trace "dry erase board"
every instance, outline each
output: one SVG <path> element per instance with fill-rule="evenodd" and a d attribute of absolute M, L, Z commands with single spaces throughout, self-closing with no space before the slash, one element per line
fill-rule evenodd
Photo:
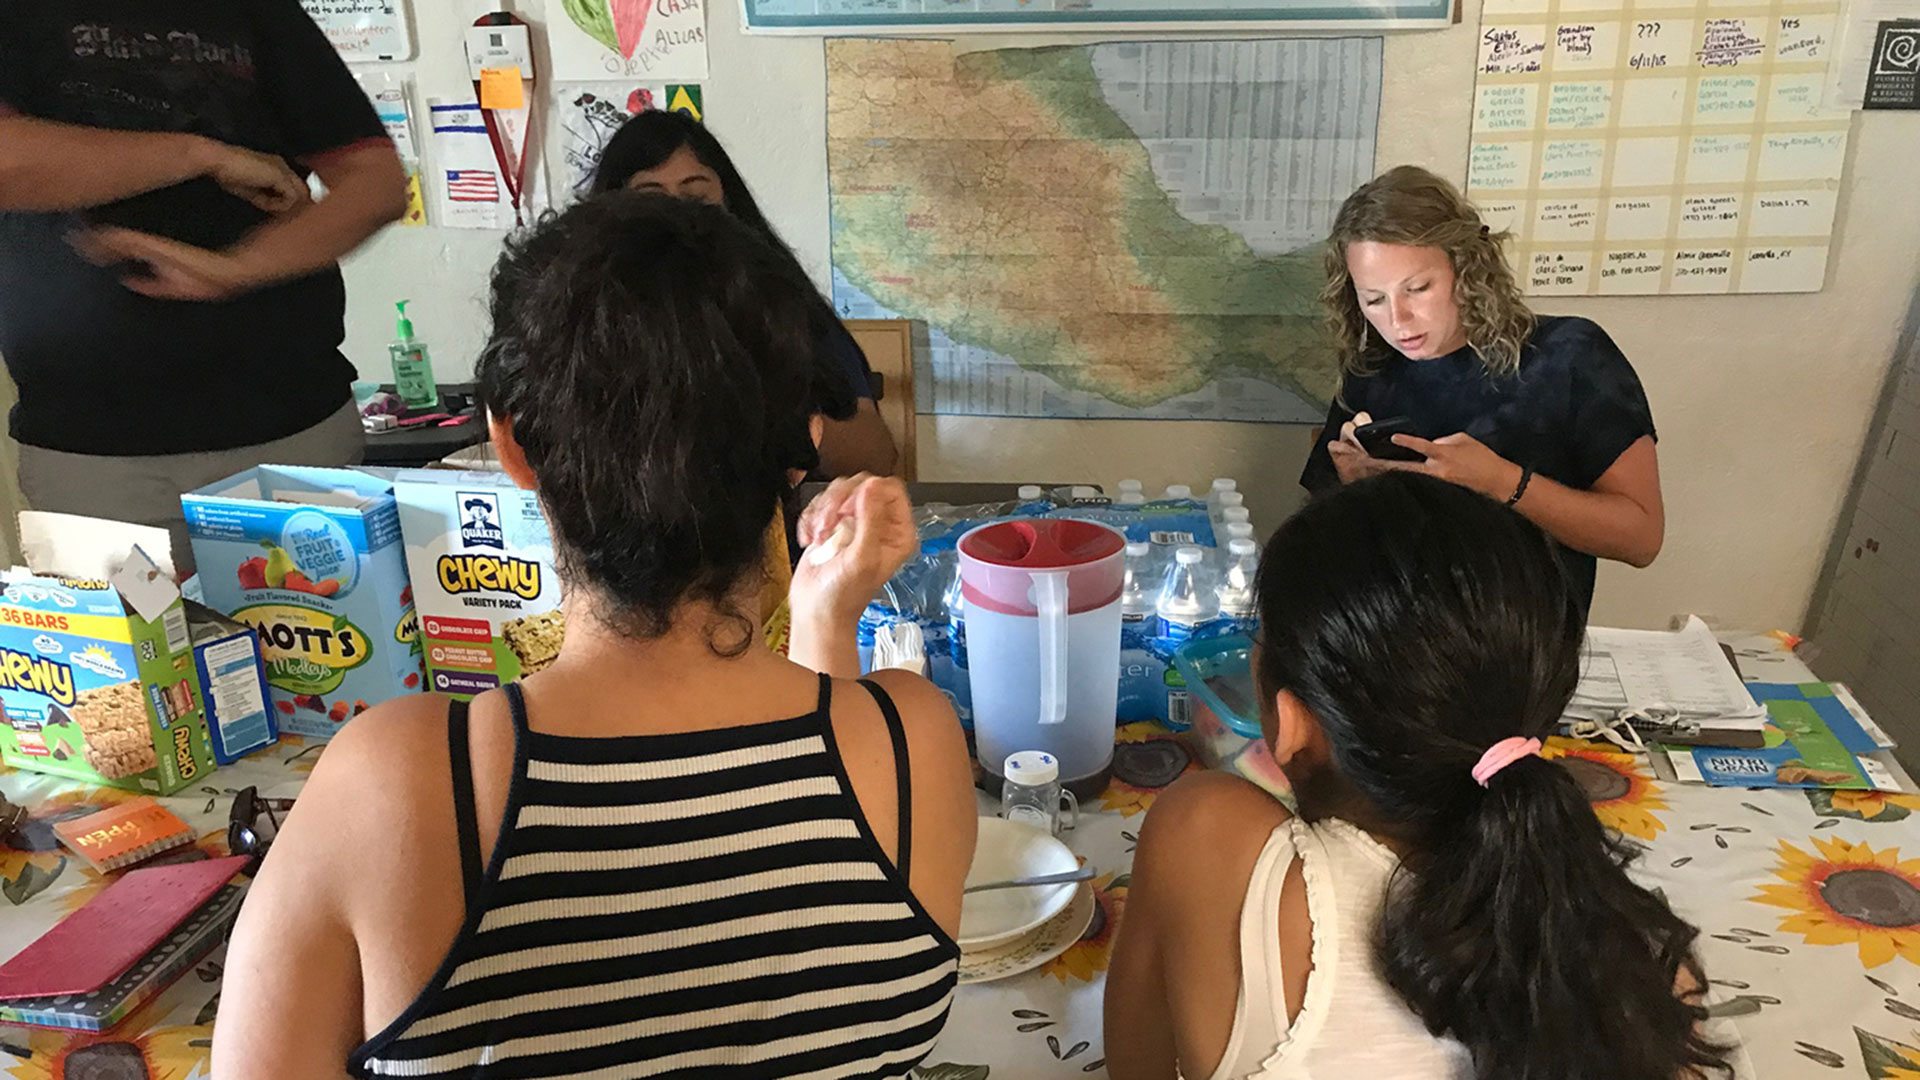
<path fill-rule="evenodd" d="M 405 0 L 301 0 L 303 7 L 320 27 L 343 58 L 349 62 L 400 61 L 413 59 L 414 46 L 408 22 Z"/>

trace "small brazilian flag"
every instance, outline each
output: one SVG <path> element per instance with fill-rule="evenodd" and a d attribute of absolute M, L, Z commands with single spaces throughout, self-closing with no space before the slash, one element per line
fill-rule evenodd
<path fill-rule="evenodd" d="M 682 114 L 697 121 L 703 121 L 702 94 L 701 87 L 694 85 L 668 85 L 666 110 Z"/>

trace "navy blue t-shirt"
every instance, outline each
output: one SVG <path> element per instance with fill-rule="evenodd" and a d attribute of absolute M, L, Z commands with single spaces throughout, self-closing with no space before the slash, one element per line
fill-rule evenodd
<path fill-rule="evenodd" d="M 1340 484 L 1327 447 L 1357 412 L 1368 412 L 1374 421 L 1407 417 L 1415 434 L 1431 440 L 1464 431 L 1502 457 L 1573 489 L 1589 490 L 1626 449 L 1642 437 L 1656 435 L 1648 400 L 1631 364 L 1598 324 L 1580 317 L 1541 317 L 1523 352 L 1519 373 L 1504 377 L 1490 376 L 1471 346 L 1432 360 L 1412 361 L 1396 354 L 1371 376 L 1347 377 L 1302 475 L 1301 484 L 1314 493 Z M 1558 550 L 1577 598 L 1590 606 L 1596 571 L 1595 557 L 1563 547 Z"/>
<path fill-rule="evenodd" d="M 844 375 L 854 397 L 860 400 L 872 400 L 873 396 L 870 364 L 857 342 L 841 323 L 835 319 L 824 342 L 824 350 Z"/>

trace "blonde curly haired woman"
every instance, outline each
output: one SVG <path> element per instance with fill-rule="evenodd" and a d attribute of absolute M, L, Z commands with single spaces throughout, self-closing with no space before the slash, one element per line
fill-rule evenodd
<path fill-rule="evenodd" d="M 1480 492 L 1521 512 L 1552 536 L 1582 608 L 1591 603 L 1598 557 L 1645 567 L 1657 556 L 1664 540 L 1664 513 L 1650 406 L 1632 365 L 1599 325 L 1580 317 L 1535 316 L 1524 303 L 1500 247 L 1508 234 L 1493 232 L 1451 184 L 1423 168 L 1400 165 L 1358 189 L 1341 207 L 1327 242 L 1327 284 L 1321 296 L 1343 357 L 1344 383 L 1300 480 L 1313 493 L 1394 469 L 1422 472 Z M 1425 460 L 1397 461 L 1372 456 L 1355 435 L 1356 427 L 1403 419 L 1407 432 L 1391 440 Z"/>

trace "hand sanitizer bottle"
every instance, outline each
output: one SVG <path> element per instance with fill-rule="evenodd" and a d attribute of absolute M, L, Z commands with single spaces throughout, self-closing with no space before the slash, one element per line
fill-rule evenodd
<path fill-rule="evenodd" d="M 407 300 L 398 302 L 397 340 L 390 345 L 390 355 L 397 394 L 410 412 L 419 413 L 431 412 L 439 407 L 439 396 L 426 345 L 415 339 L 411 320 L 406 315 Z"/>

